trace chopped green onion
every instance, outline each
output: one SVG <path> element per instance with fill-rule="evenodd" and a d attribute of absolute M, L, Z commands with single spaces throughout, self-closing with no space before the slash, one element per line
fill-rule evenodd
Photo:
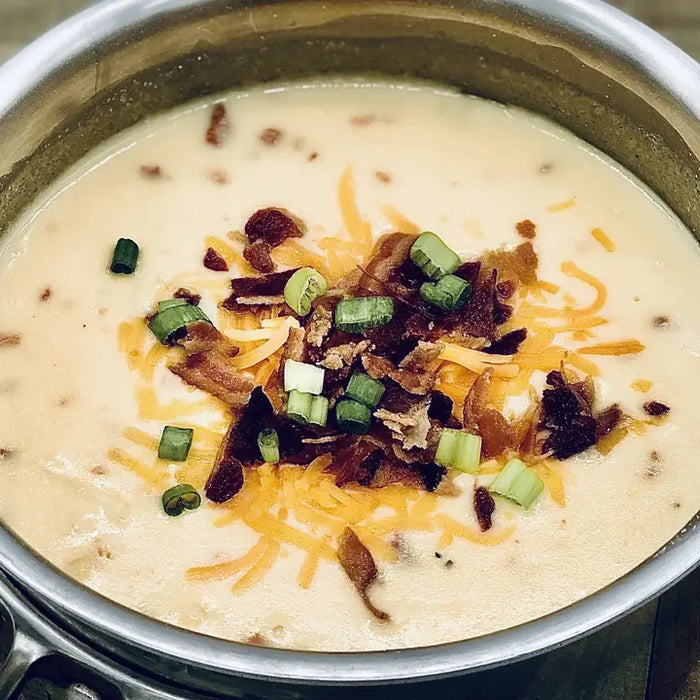
<path fill-rule="evenodd" d="M 284 389 L 288 392 L 296 390 L 305 393 L 317 395 L 322 394 L 325 372 L 323 368 L 289 359 L 285 362 L 284 373 Z"/>
<path fill-rule="evenodd" d="M 188 324 L 198 321 L 204 321 L 211 323 L 209 319 L 199 306 L 189 304 L 171 306 L 158 312 L 148 323 L 149 327 L 162 344 L 172 344 L 181 333 L 185 331 Z"/>
<path fill-rule="evenodd" d="M 489 486 L 490 491 L 515 501 L 525 508 L 529 508 L 538 497 L 544 488 L 544 483 L 534 471 L 528 468 L 521 460 L 514 458 L 509 461 L 503 469 Z"/>
<path fill-rule="evenodd" d="M 295 312 L 301 316 L 305 316 L 310 312 L 312 303 L 317 298 L 325 293 L 328 287 L 326 279 L 318 272 L 314 268 L 306 267 L 296 271 L 288 281 L 284 289 L 284 297 L 285 301 Z"/>
<path fill-rule="evenodd" d="M 477 472 L 480 463 L 482 438 L 464 431 L 446 428 L 442 432 L 436 454 L 435 461 L 438 465 L 473 474 Z"/>
<path fill-rule="evenodd" d="M 201 504 L 201 497 L 197 491 L 189 484 L 179 484 L 165 491 L 162 497 L 162 502 L 163 508 L 166 514 L 173 517 L 178 516 L 185 510 L 196 510 Z"/>
<path fill-rule="evenodd" d="M 173 462 L 181 462 L 186 461 L 192 443 L 193 435 L 193 430 L 171 426 L 166 426 L 163 430 L 158 449 L 158 458 Z"/>
<path fill-rule="evenodd" d="M 292 390 L 288 395 L 287 410 L 287 414 L 289 418 L 303 424 L 312 424 L 322 426 L 326 426 L 329 403 L 326 397 L 314 395 L 296 390 Z"/>
<path fill-rule="evenodd" d="M 421 297 L 430 304 L 446 311 L 452 311 L 460 309 L 465 305 L 472 293 L 472 288 L 470 283 L 454 275 L 447 275 L 435 283 L 431 283 L 427 282 L 421 285 L 419 292 Z"/>
<path fill-rule="evenodd" d="M 452 273 L 459 267 L 461 260 L 437 235 L 431 232 L 424 232 L 418 238 L 413 245 L 410 252 L 410 259 L 422 270 L 424 275 L 432 280 L 437 280 Z"/>
<path fill-rule="evenodd" d="M 132 240 L 127 238 L 120 238 L 117 242 L 114 250 L 110 269 L 113 273 L 130 275 L 135 271 L 139 255 L 139 245 Z"/>
<path fill-rule="evenodd" d="M 329 401 L 326 397 L 320 396 L 313 396 L 308 422 L 310 424 L 317 425 L 322 427 L 326 427 L 329 407 Z"/>
<path fill-rule="evenodd" d="M 356 401 L 364 405 L 373 410 L 377 407 L 385 391 L 385 386 L 379 381 L 362 372 L 354 372 L 350 379 L 345 392 L 345 397 Z"/>
<path fill-rule="evenodd" d="M 287 409 L 287 414 L 289 418 L 303 424 L 307 424 L 311 413 L 313 395 L 309 393 L 304 393 L 297 390 L 293 390 L 288 394 Z"/>
<path fill-rule="evenodd" d="M 387 324 L 392 318 L 394 314 L 394 300 L 390 297 L 363 297 L 347 299 L 342 299 L 337 303 L 335 311 L 335 326 L 340 330 L 350 333 L 357 334 Z"/>
<path fill-rule="evenodd" d="M 160 312 L 170 308 L 186 305 L 188 304 L 188 300 L 181 298 L 173 298 L 164 300 L 158 302 L 158 311 Z"/>
<path fill-rule="evenodd" d="M 371 412 L 368 407 L 358 402 L 351 399 L 344 399 L 339 401 L 336 407 L 336 421 L 340 431 L 358 434 L 365 434 L 369 432 L 371 421 Z"/>
<path fill-rule="evenodd" d="M 262 458 L 267 464 L 274 464 L 278 463 L 280 459 L 279 446 L 279 438 L 276 430 L 267 427 L 259 432 L 257 440 Z"/>

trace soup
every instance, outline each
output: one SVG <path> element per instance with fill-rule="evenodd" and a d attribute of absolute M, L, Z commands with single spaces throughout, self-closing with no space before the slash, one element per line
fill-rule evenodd
<path fill-rule="evenodd" d="M 469 638 L 532 620 L 592 594 L 648 558 L 691 519 L 700 504 L 700 475 L 692 459 L 700 448 L 694 417 L 700 337 L 697 244 L 667 208 L 621 167 L 558 127 L 529 113 L 426 85 L 339 81 L 255 88 L 158 116 L 120 135 L 67 174 L 6 237 L 0 260 L 0 513 L 7 524 L 62 571 L 121 604 L 178 626 L 233 640 L 288 648 L 345 651 L 415 647 Z"/>

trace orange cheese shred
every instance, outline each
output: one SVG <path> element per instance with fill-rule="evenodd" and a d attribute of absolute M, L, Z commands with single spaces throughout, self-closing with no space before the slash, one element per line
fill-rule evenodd
<path fill-rule="evenodd" d="M 297 582 L 302 589 L 307 589 L 311 586 L 319 565 L 320 560 L 319 557 L 313 554 L 307 554 L 303 564 L 298 575 Z"/>
<path fill-rule="evenodd" d="M 342 174 L 339 186 L 338 196 L 343 224 L 351 239 L 362 246 L 364 256 L 369 256 L 373 247 L 373 237 L 370 223 L 361 216 L 357 203 L 353 169 L 349 166 Z"/>
<path fill-rule="evenodd" d="M 631 388 L 636 391 L 643 393 L 647 392 L 654 386 L 654 382 L 650 380 L 641 378 L 634 380 L 631 384 Z"/>
<path fill-rule="evenodd" d="M 419 234 L 421 231 L 420 227 L 400 213 L 396 208 L 390 205 L 383 205 L 381 208 L 382 213 L 395 229 L 400 232 L 410 234 Z"/>
<path fill-rule="evenodd" d="M 619 356 L 624 355 L 639 354 L 646 348 L 642 343 L 635 339 L 606 343 L 602 343 L 590 346 L 579 348 L 578 353 L 586 355 L 614 355 Z"/>
<path fill-rule="evenodd" d="M 267 543 L 266 549 L 263 554 L 255 564 L 240 578 L 235 582 L 231 588 L 232 593 L 239 594 L 252 587 L 258 583 L 267 574 L 274 564 L 279 554 L 281 546 L 278 541 L 272 540 Z"/>
<path fill-rule="evenodd" d="M 596 241 L 601 244 L 606 251 L 610 253 L 614 252 L 616 249 L 616 245 L 612 239 L 606 234 L 606 232 L 599 228 L 594 228 L 591 230 L 591 234 Z"/>
<path fill-rule="evenodd" d="M 552 204 L 547 207 L 547 210 L 551 213 L 558 213 L 566 210 L 575 206 L 576 202 L 575 198 L 570 198 L 568 200 Z"/>
<path fill-rule="evenodd" d="M 265 537 L 260 537 L 256 543 L 242 556 L 237 559 L 209 566 L 195 567 L 191 568 L 186 571 L 186 576 L 187 580 L 196 583 L 214 582 L 233 577 L 241 571 L 249 568 L 259 561 L 268 548 L 271 540 Z"/>
<path fill-rule="evenodd" d="M 458 537 L 479 545 L 492 546 L 505 542 L 514 534 L 516 527 L 512 525 L 495 530 L 491 530 L 484 533 L 477 528 L 466 525 L 446 515 L 439 515 L 435 516 L 435 521 L 447 534 Z"/>

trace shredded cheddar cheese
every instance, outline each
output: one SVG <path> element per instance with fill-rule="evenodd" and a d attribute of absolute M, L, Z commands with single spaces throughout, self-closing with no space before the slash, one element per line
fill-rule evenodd
<path fill-rule="evenodd" d="M 653 387 L 654 383 L 653 381 L 646 379 L 640 379 L 642 378 L 634 380 L 631 384 L 631 388 L 636 391 L 643 393 L 647 392 Z"/>
<path fill-rule="evenodd" d="M 576 202 L 575 198 L 571 198 L 567 200 L 547 206 L 547 210 L 552 213 L 558 213 L 566 210 L 571 208 L 575 206 Z"/>
<path fill-rule="evenodd" d="M 606 343 L 602 343 L 581 348 L 577 351 L 581 354 L 598 355 L 619 355 L 640 354 L 645 348 L 644 344 L 635 339 Z"/>
<path fill-rule="evenodd" d="M 607 252 L 611 253 L 616 250 L 616 246 L 614 242 L 606 233 L 606 232 L 599 228 L 595 228 L 591 230 L 591 234 L 595 240 L 599 242 Z"/>

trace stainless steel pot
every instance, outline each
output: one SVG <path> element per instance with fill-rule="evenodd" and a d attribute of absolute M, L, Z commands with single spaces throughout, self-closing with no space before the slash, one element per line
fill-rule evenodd
<path fill-rule="evenodd" d="M 696 63 L 649 29 L 597 0 L 284 0 L 106 0 L 51 31 L 0 69 L 0 225 L 4 230 L 37 192 L 102 139 L 150 114 L 201 95 L 248 83 L 322 73 L 379 73 L 422 77 L 450 84 L 479 95 L 524 106 L 556 120 L 621 162 L 658 192 L 696 235 L 700 235 L 700 69 Z M 687 574 L 700 561 L 700 531 L 696 519 L 674 541 L 627 576 L 593 596 L 550 616 L 486 637 L 437 647 L 382 653 L 326 654 L 271 650 L 224 642 L 166 626 L 120 607 L 64 577 L 6 529 L 0 529 L 0 566 L 13 583 L 5 583 L 1 596 L 17 616 L 19 632 L 6 646 L 15 648 L 0 675 L 0 687 L 9 688 L 33 659 L 46 653 L 35 627 L 47 624 L 30 605 L 52 618 L 76 655 L 85 651 L 80 639 L 101 654 L 195 691 L 227 695 L 264 690 L 266 697 L 326 697 L 330 686 L 364 686 L 447 677 L 522 659 L 574 640 L 628 613 Z M 55 634 L 41 627 L 50 647 L 60 646 Z M 131 696 L 147 697 L 144 687 Z"/>

